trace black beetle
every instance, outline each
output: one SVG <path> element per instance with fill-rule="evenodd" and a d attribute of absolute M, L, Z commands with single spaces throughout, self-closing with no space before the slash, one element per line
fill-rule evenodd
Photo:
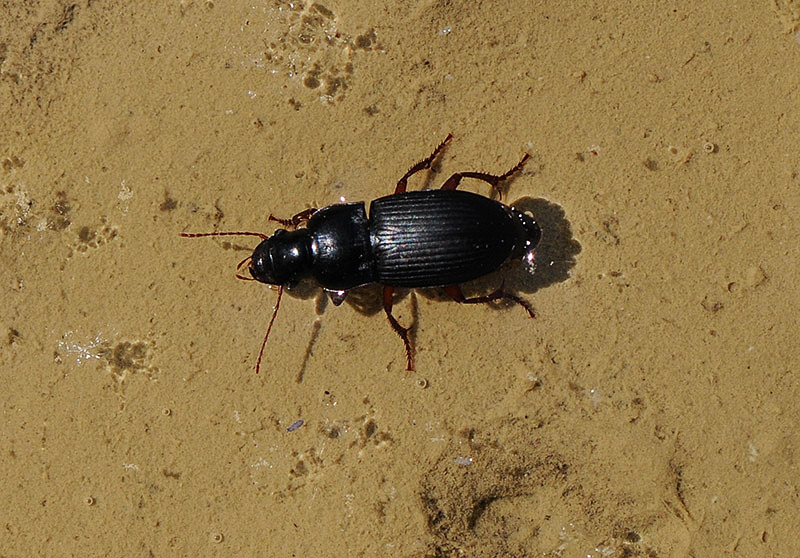
<path fill-rule="evenodd" d="M 442 287 L 449 296 L 459 303 L 486 303 L 504 298 L 519 304 L 534 318 L 533 310 L 526 301 L 500 288 L 485 296 L 466 298 L 458 285 L 495 271 L 510 259 L 521 258 L 533 264 L 533 250 L 541 238 L 541 229 L 532 217 L 512 207 L 478 194 L 456 189 L 463 178 L 476 178 L 499 190 L 499 183 L 520 170 L 530 156 L 525 154 L 516 166 L 502 175 L 473 172 L 454 173 L 439 189 L 407 192 L 407 181 L 414 174 L 431 166 L 432 162 L 453 135 L 448 135 L 429 157 L 414 165 L 397 183 L 394 194 L 372 200 L 368 216 L 363 202 L 334 204 L 320 209 L 310 208 L 289 219 L 268 218 L 294 230 L 277 229 L 272 236 L 251 232 L 181 233 L 183 237 L 242 235 L 258 236 L 263 239 L 251 255 L 239 264 L 238 270 L 250 260 L 249 270 L 253 279 L 237 274 L 237 277 L 279 286 L 278 297 L 259 355 L 256 369 L 258 373 L 265 345 L 278 311 L 284 287 L 289 288 L 303 278 L 310 277 L 329 293 L 334 304 L 341 304 L 349 289 L 372 283 L 383 284 L 383 306 L 393 330 L 401 337 L 405 346 L 408 370 L 413 370 L 413 356 L 407 328 L 402 327 L 392 314 L 394 288 L 419 288 Z"/>

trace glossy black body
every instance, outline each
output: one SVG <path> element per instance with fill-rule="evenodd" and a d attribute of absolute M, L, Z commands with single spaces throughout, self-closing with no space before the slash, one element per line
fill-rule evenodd
<path fill-rule="evenodd" d="M 530 318 L 535 318 L 534 310 L 526 300 L 500 287 L 486 295 L 466 297 L 461 290 L 460 284 L 486 275 L 500 268 L 507 260 L 519 258 L 532 270 L 534 262 L 534 250 L 541 237 L 541 229 L 530 215 L 481 195 L 457 190 L 463 178 L 489 183 L 496 192 L 500 192 L 499 184 L 521 170 L 530 156 L 526 153 L 513 168 L 500 175 L 473 171 L 455 172 L 437 190 L 407 191 L 409 177 L 431 167 L 433 161 L 453 136 L 449 134 L 428 157 L 415 164 L 398 180 L 393 194 L 372 200 L 368 215 L 365 203 L 346 203 L 331 205 L 321 209 L 309 208 L 288 219 L 268 218 L 284 225 L 271 236 L 255 232 L 180 233 L 182 237 L 255 236 L 262 239 L 251 256 L 240 262 L 237 271 L 249 261 L 249 270 L 254 280 L 278 286 L 278 297 L 255 365 L 258 374 L 265 347 L 278 312 L 283 291 L 306 277 L 327 290 L 334 305 L 341 304 L 349 289 L 371 283 L 382 284 L 382 304 L 391 327 L 404 343 L 408 371 L 415 369 L 410 327 L 403 327 L 393 315 L 393 299 L 396 288 L 439 287 L 456 302 L 463 304 L 484 304 L 506 299 L 524 308 Z M 237 272 L 239 279 L 249 279 Z"/>
<path fill-rule="evenodd" d="M 497 269 L 512 256 L 521 255 L 535 247 L 541 235 L 539 227 L 531 217 L 497 201 L 471 192 L 452 189 L 439 189 L 397 193 L 371 201 L 368 217 L 363 203 L 336 204 L 317 210 L 308 220 L 305 228 L 292 231 L 280 229 L 254 249 L 250 271 L 255 279 L 269 284 L 290 285 L 305 277 L 311 277 L 321 286 L 330 291 L 344 291 L 364 284 L 375 283 L 393 287 L 417 288 L 456 285 L 485 275 Z"/>

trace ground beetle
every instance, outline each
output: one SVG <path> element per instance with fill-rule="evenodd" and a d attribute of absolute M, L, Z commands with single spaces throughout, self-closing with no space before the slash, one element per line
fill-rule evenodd
<path fill-rule="evenodd" d="M 397 183 L 394 194 L 372 200 L 368 216 L 363 202 L 334 204 L 320 209 L 310 208 L 289 219 L 268 218 L 292 230 L 277 229 L 272 236 L 250 232 L 180 233 L 184 237 L 242 235 L 257 236 L 263 239 L 251 255 L 240 263 L 237 270 L 248 263 L 252 278 L 237 274 L 240 279 L 255 280 L 279 287 L 277 301 L 259 354 L 256 371 L 259 371 L 264 348 L 279 308 L 284 287 L 289 288 L 303 278 L 310 277 L 328 292 L 335 305 L 341 304 L 349 289 L 372 283 L 383 284 L 383 306 L 392 328 L 403 340 L 407 358 L 407 370 L 413 370 L 413 355 L 409 338 L 409 328 L 402 327 L 392 314 L 394 288 L 418 288 L 443 287 L 445 292 L 458 303 L 486 303 L 500 299 L 508 299 L 520 305 L 533 317 L 533 310 L 526 301 L 500 288 L 485 296 L 466 298 L 458 285 L 497 270 L 507 260 L 521 258 L 529 264 L 533 263 L 533 250 L 540 240 L 541 230 L 533 218 L 515 208 L 481 195 L 456 189 L 463 178 L 476 178 L 499 190 L 499 183 L 520 170 L 530 156 L 525 155 L 515 167 L 501 175 L 473 172 L 454 173 L 439 189 L 407 192 L 407 180 L 416 173 L 431 167 L 432 162 L 453 135 L 448 135 L 429 157 L 414 165 Z"/>

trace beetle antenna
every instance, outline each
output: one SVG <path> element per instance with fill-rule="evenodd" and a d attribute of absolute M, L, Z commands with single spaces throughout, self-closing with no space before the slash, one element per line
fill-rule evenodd
<path fill-rule="evenodd" d="M 259 374 L 260 370 L 260 366 L 265 347 L 272 328 L 278 312 L 284 288 L 282 284 L 278 289 L 278 295 L 275 307 L 271 318 L 269 323 L 268 328 L 263 341 L 261 347 L 258 358 L 256 368 L 256 374 Z"/>
<path fill-rule="evenodd" d="M 186 232 L 179 233 L 181 237 L 190 238 L 204 237 L 217 236 L 231 236 L 235 235 L 246 236 L 256 236 L 264 240 L 269 239 L 268 235 L 262 233 L 250 232 L 236 231 L 238 232 L 222 232 L 200 233 L 184 233 Z"/>

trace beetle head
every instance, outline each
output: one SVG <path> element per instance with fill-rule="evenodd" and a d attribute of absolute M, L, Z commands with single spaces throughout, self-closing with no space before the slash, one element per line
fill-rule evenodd
<path fill-rule="evenodd" d="M 303 229 L 292 231 L 278 229 L 274 234 L 260 243 L 254 250 L 250 267 L 250 272 L 255 280 L 265 283 L 275 285 L 292 286 L 309 270 L 311 262 L 310 236 L 307 230 Z"/>

